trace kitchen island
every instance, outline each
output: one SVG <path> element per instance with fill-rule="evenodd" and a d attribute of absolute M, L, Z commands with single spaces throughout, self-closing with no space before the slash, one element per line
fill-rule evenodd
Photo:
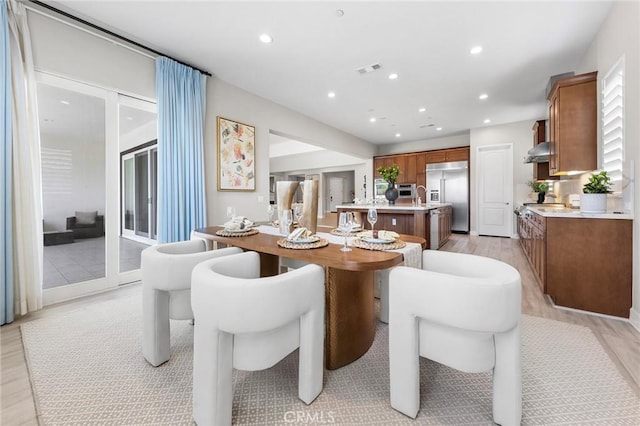
<path fill-rule="evenodd" d="M 342 212 L 354 212 L 359 216 L 355 219 L 365 228 L 371 229 L 366 219 L 369 208 L 376 208 L 378 215 L 378 220 L 375 225 L 374 229 L 395 231 L 399 234 L 406 234 L 420 237 L 426 239 L 428 248 L 437 249 L 447 241 L 451 234 L 452 212 L 451 203 L 431 203 L 416 205 L 399 203 L 395 205 L 381 204 L 361 204 L 341 205 L 337 206 L 338 216 Z"/>
<path fill-rule="evenodd" d="M 527 206 L 518 218 L 518 233 L 523 251 L 531 266 L 543 293 L 548 294 L 556 305 L 625 318 L 629 317 L 632 292 L 632 224 L 633 214 L 608 212 L 603 214 L 581 213 L 579 209 L 537 206 Z"/>

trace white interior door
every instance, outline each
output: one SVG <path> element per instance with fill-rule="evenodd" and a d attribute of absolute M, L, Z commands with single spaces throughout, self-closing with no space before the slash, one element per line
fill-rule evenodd
<path fill-rule="evenodd" d="M 510 237 L 512 233 L 513 175 L 512 144 L 477 147 L 478 203 L 478 233 L 482 235 Z"/>
<path fill-rule="evenodd" d="M 329 177 L 329 188 L 328 201 L 329 211 L 337 211 L 337 205 L 341 205 L 343 200 L 344 186 L 344 178 L 338 177 Z"/>

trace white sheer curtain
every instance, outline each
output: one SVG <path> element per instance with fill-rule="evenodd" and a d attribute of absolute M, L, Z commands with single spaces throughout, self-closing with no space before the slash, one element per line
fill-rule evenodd
<path fill-rule="evenodd" d="M 40 150 L 40 143 L 36 95 L 36 83 L 26 10 L 23 4 L 13 0 L 8 0 L 9 46 L 11 55 L 13 126 L 13 191 L 14 257 L 14 298 L 15 314 L 21 315 L 42 308 L 43 240 Z"/>

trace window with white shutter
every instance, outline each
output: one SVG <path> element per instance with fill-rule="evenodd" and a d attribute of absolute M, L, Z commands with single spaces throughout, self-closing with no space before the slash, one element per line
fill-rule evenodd
<path fill-rule="evenodd" d="M 622 181 L 623 172 L 624 150 L 624 74 L 625 64 L 623 55 L 602 80 L 602 138 L 603 144 L 602 169 L 606 170 L 611 177 L 611 181 L 614 185 L 614 188 L 621 186 L 614 183 Z"/>

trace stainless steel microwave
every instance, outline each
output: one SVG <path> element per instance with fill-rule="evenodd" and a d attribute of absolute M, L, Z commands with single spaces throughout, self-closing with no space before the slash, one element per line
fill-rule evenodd
<path fill-rule="evenodd" d="M 412 199 L 416 197 L 416 184 L 399 184 L 397 185 L 398 193 L 398 198 L 405 198 Z"/>

